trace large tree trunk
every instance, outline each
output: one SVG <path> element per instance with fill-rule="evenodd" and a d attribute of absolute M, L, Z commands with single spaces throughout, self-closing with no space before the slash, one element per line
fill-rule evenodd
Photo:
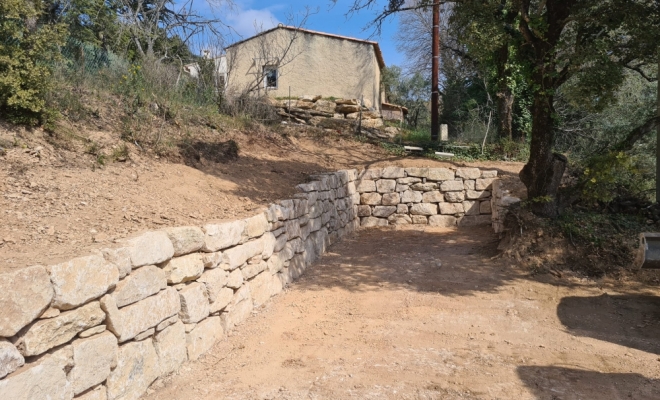
<path fill-rule="evenodd" d="M 531 157 L 519 174 L 522 182 L 526 185 L 532 212 L 538 215 L 546 217 L 556 217 L 558 213 L 558 202 L 557 193 L 567 162 L 563 155 L 551 152 L 554 139 L 553 120 L 553 96 L 536 93 L 532 109 L 532 117 L 533 121 L 530 151 Z"/>

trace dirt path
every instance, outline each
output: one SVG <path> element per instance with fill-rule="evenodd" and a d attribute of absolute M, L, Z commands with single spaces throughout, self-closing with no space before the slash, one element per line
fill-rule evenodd
<path fill-rule="evenodd" d="M 177 375 L 155 383 L 146 399 L 455 399 L 660 399 L 660 294 L 657 289 L 620 286 L 617 292 L 606 282 L 593 282 L 570 277 L 559 278 L 547 275 L 533 277 L 495 257 L 497 241 L 487 228 L 454 231 L 428 228 L 424 231 L 411 229 L 367 230 L 337 244 L 284 293 L 273 299 L 198 362 L 186 364 Z"/>

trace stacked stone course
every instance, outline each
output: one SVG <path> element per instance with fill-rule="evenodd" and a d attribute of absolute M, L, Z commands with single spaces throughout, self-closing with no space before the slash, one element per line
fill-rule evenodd
<path fill-rule="evenodd" d="M 347 170 L 313 176 L 313 181 L 296 186 L 299 192 L 292 199 L 284 200 L 249 218 L 235 221 L 211 222 L 199 227 L 194 226 L 169 228 L 122 241 L 117 248 L 104 249 L 94 254 L 51 266 L 34 266 L 0 276 L 0 399 L 138 399 L 157 378 L 174 373 L 185 361 L 197 359 L 260 306 L 294 280 L 332 244 L 361 225 L 365 227 L 416 223 L 440 226 L 452 226 L 490 222 L 490 209 L 496 209 L 501 219 L 505 211 L 500 204 L 504 195 L 498 192 L 492 199 L 489 191 L 496 173 L 477 169 L 409 168 L 388 167 L 383 169 Z M 491 207 L 491 199 L 499 201 Z"/>
<path fill-rule="evenodd" d="M 361 220 L 361 226 L 366 227 L 394 225 L 419 224 L 444 227 L 471 226 L 491 223 L 491 197 L 492 185 L 497 177 L 497 171 L 482 171 L 477 168 L 411 168 L 388 167 L 380 169 L 368 169 L 360 173 L 355 184 L 360 194 L 360 202 L 357 213 Z"/>

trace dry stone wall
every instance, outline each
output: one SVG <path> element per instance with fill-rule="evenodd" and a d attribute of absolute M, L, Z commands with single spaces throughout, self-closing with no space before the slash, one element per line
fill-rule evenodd
<path fill-rule="evenodd" d="M 492 192 L 493 182 L 497 180 L 497 171 L 482 171 L 477 168 L 411 168 L 387 167 L 380 169 L 368 169 L 360 173 L 356 182 L 356 188 L 360 195 L 360 204 L 357 212 L 363 227 L 414 224 L 421 224 L 444 227 L 469 226 L 492 224 Z"/>
<path fill-rule="evenodd" d="M 251 315 L 253 309 L 281 291 L 285 285 L 295 279 L 334 242 L 360 225 L 356 214 L 359 197 L 354 184 L 357 174 L 354 169 L 315 176 L 314 181 L 300 185 L 295 199 L 285 200 L 252 217 L 236 221 L 212 222 L 202 226 L 177 227 L 146 233 L 123 242 L 117 247 L 55 265 L 29 267 L 13 273 L 0 275 L 0 399 L 138 399 L 157 378 L 174 372 L 187 360 L 194 360 L 206 352 L 231 329 Z"/>
<path fill-rule="evenodd" d="M 0 399 L 110 399 L 138 399 L 156 379 L 176 371 L 185 361 L 197 359 L 260 306 L 294 280 L 334 242 L 359 227 L 412 223 L 451 226 L 491 222 L 490 200 L 506 198 L 505 191 L 492 197 L 489 191 L 497 173 L 468 168 L 450 169 L 389 167 L 362 171 L 346 170 L 314 176 L 313 181 L 299 185 L 295 198 L 282 201 L 249 218 L 233 221 L 211 222 L 202 226 L 175 227 L 148 233 L 121 242 L 119 246 L 50 266 L 34 266 L 0 276 Z"/>

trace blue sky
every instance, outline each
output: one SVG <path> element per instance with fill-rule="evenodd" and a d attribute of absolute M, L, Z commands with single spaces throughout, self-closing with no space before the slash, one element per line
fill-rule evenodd
<path fill-rule="evenodd" d="M 393 38 L 397 28 L 397 18 L 390 18 L 383 24 L 380 36 L 373 36 L 374 30 L 366 27 L 376 14 L 376 10 L 363 10 L 350 16 L 346 15 L 354 0 L 338 0 L 335 5 L 329 0 L 312 0 L 284 2 L 261 0 L 235 0 L 236 7 L 230 12 L 223 11 L 223 19 L 244 38 L 249 37 L 255 34 L 255 24 L 265 29 L 275 26 L 279 23 L 295 25 L 300 24 L 300 18 L 304 15 L 306 6 L 313 11 L 319 11 L 309 17 L 304 27 L 308 29 L 347 36 L 378 41 L 387 66 L 400 65 L 404 62 L 403 56 L 397 52 L 395 43 Z M 382 7 L 385 2 L 380 2 Z"/>

